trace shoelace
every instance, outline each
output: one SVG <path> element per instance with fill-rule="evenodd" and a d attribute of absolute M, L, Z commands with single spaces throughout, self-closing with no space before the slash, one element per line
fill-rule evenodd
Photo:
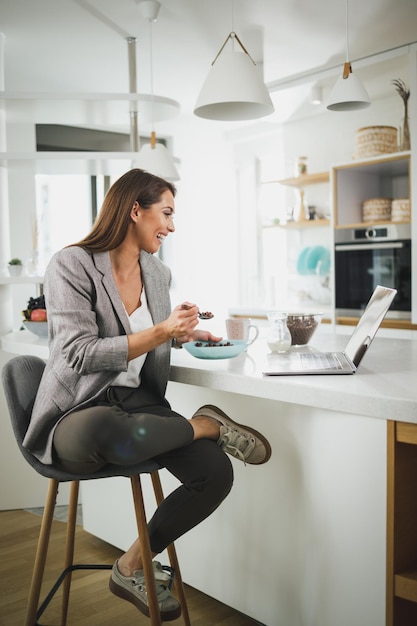
<path fill-rule="evenodd" d="M 154 564 L 154 568 L 155 578 L 158 600 L 161 604 L 170 594 L 168 586 L 170 579 L 170 575 L 165 572 Z M 144 579 L 143 572 L 139 570 L 134 572 L 132 582 L 133 586 L 138 586 L 140 590 L 147 593 L 146 586 Z"/>
<path fill-rule="evenodd" d="M 224 451 L 241 460 L 246 466 L 246 460 L 254 450 L 256 442 L 254 437 L 248 437 L 236 430 L 230 430 L 222 435 L 219 441 L 219 445 Z"/>

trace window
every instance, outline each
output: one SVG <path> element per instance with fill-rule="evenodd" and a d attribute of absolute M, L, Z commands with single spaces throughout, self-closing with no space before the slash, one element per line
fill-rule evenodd
<path fill-rule="evenodd" d="M 60 249 L 79 240 L 89 232 L 98 210 L 103 200 L 108 177 L 102 176 L 72 175 L 36 175 L 36 219 L 33 229 L 33 249 L 38 251 L 38 257 L 31 260 L 35 267 L 31 268 L 33 273 L 43 273 L 47 263 L 53 254 Z"/>

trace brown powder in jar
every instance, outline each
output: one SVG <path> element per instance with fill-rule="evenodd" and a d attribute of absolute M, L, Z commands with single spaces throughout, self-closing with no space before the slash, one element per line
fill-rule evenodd
<path fill-rule="evenodd" d="M 317 320 L 315 319 L 314 315 L 301 315 L 289 314 L 287 317 L 287 325 L 291 335 L 291 345 L 304 345 L 308 343 L 312 336 L 318 324 Z"/>

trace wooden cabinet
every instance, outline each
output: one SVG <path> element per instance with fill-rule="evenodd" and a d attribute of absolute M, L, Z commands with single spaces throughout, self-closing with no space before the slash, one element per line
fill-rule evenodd
<path fill-rule="evenodd" d="M 388 425 L 387 476 L 387 581 L 386 604 L 386 626 L 410 626 L 417 623 L 417 424 L 389 421 Z"/>
<path fill-rule="evenodd" d="M 388 198 L 392 199 L 411 198 L 410 179 L 410 152 L 404 152 L 380 156 L 369 159 L 333 167 L 333 196 L 334 218 L 335 228 L 371 224 L 362 220 L 362 202 L 374 198 Z"/>

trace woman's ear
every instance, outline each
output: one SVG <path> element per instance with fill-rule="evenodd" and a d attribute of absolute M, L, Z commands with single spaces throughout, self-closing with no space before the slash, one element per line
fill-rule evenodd
<path fill-rule="evenodd" d="M 132 220 L 136 222 L 137 221 L 140 214 L 140 207 L 138 202 L 136 201 L 135 201 L 132 207 L 130 215 Z"/>

